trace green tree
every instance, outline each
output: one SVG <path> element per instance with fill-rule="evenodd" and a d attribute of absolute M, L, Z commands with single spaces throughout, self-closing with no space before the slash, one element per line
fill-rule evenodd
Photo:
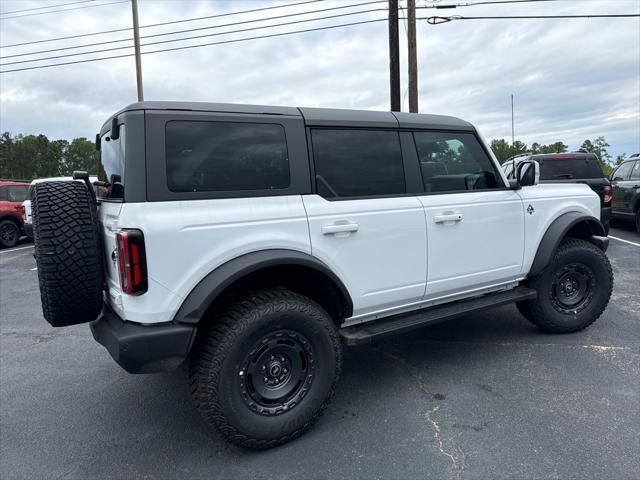
<path fill-rule="evenodd" d="M 513 156 L 522 154 L 527 152 L 528 148 L 526 144 L 518 140 L 515 141 L 513 145 L 512 145 L 504 139 L 493 139 L 490 143 L 490 147 L 498 160 L 501 164 L 508 159 Z"/>
<path fill-rule="evenodd" d="M 84 137 L 74 139 L 67 147 L 64 158 L 62 171 L 64 175 L 72 175 L 73 171 L 80 170 L 86 171 L 92 174 L 97 174 L 99 162 L 99 155 L 95 148 L 95 144 Z"/>
<path fill-rule="evenodd" d="M 493 139 L 490 143 L 490 147 L 497 159 L 501 164 L 511 156 L 512 156 L 512 152 L 511 147 L 508 142 L 504 139 Z"/>
<path fill-rule="evenodd" d="M 618 165 L 622 163 L 625 159 L 626 157 L 626 153 L 622 153 L 617 155 L 614 160 L 614 165 Z"/>
<path fill-rule="evenodd" d="M 591 153 L 595 154 L 603 165 L 603 166 L 609 163 L 611 156 L 606 149 L 610 146 L 606 141 L 604 136 L 600 136 L 592 140 L 586 139 L 581 145 L 580 149 L 585 151 Z"/>
<path fill-rule="evenodd" d="M 560 141 L 555 142 L 555 143 L 547 145 L 543 145 L 542 144 L 540 153 L 548 154 L 555 153 L 562 153 L 567 152 L 568 148 L 568 146 L 562 142 Z"/>

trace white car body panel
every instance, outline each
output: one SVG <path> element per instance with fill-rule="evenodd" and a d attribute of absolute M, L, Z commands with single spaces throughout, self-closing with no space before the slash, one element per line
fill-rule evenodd
<path fill-rule="evenodd" d="M 114 261 L 109 261 L 109 297 L 113 306 L 128 320 L 143 323 L 159 323 L 171 321 L 183 300 L 204 277 L 224 263 L 247 253 L 270 249 L 288 249 L 311 254 L 308 224 L 302 200 L 299 195 L 233 199 L 197 200 L 175 202 L 120 203 L 103 201 L 99 213 L 105 235 L 105 254 L 109 260 L 115 245 L 115 230 L 133 228 L 142 230 L 145 240 L 149 286 L 148 291 L 140 296 L 122 295 L 120 291 L 117 266 Z"/>
<path fill-rule="evenodd" d="M 410 196 L 390 198 L 380 198 L 328 201 L 318 195 L 304 195 L 303 199 L 309 221 L 309 231 L 311 239 L 311 253 L 327 265 L 343 282 L 351 295 L 354 306 L 354 315 L 359 315 L 382 308 L 387 308 L 422 299 L 425 290 L 427 261 L 426 256 L 426 234 L 423 208 L 417 197 Z M 357 232 L 321 233 L 324 227 L 341 224 L 357 225 Z"/>
<path fill-rule="evenodd" d="M 428 195 L 418 197 L 424 206 L 427 224 L 428 250 L 428 279 L 425 299 L 434 298 L 481 286 L 510 281 L 520 276 L 522 272 L 524 236 L 524 225 L 522 200 L 515 190 L 485 190 L 475 192 Z M 458 215 L 459 219 L 448 221 L 440 221 L 446 215 Z"/>
<path fill-rule="evenodd" d="M 566 184 L 539 184 L 535 186 L 525 187 L 517 192 L 523 200 L 523 205 L 526 213 L 529 204 L 534 208 L 533 214 L 525 213 L 525 237 L 523 273 L 528 272 L 533 262 L 539 244 L 551 223 L 564 213 L 577 212 L 590 216 L 599 222 L 600 214 L 600 198 L 588 185 L 568 183 Z"/>

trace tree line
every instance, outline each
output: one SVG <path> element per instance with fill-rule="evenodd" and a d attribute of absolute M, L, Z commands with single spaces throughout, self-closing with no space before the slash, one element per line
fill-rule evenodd
<path fill-rule="evenodd" d="M 511 157 L 527 153 L 534 154 L 544 154 L 563 153 L 568 152 L 568 147 L 565 143 L 558 141 L 547 145 L 533 142 L 530 146 L 518 140 L 514 141 L 513 144 L 504 139 L 493 139 L 490 143 L 490 147 L 498 160 L 501 164 Z M 610 174 L 614 166 L 620 164 L 625 158 L 626 154 L 617 155 L 612 162 L 612 157 L 607 149 L 611 146 L 606 140 L 604 136 L 600 136 L 594 139 L 585 139 L 579 150 L 586 152 L 595 154 L 599 160 L 604 173 L 607 177 Z"/>
<path fill-rule="evenodd" d="M 50 140 L 44 135 L 20 135 L 12 136 L 8 131 L 0 135 L 0 178 L 30 181 L 37 178 L 64 176 L 71 176 L 74 170 L 82 170 L 96 174 L 99 170 L 99 152 L 96 151 L 94 142 L 82 137 L 69 141 L 64 139 Z"/>
<path fill-rule="evenodd" d="M 83 170 L 95 174 L 100 171 L 99 154 L 96 150 L 94 142 L 82 137 L 69 141 L 64 139 L 50 140 L 44 135 L 20 135 L 12 136 L 8 131 L 0 135 L 0 179 L 16 179 L 29 181 L 36 178 L 63 176 L 70 176 L 74 170 Z M 535 142 L 529 145 L 517 140 L 512 144 L 504 139 L 494 139 L 489 143 L 500 164 L 515 155 L 527 153 L 563 153 L 568 151 L 568 146 L 560 141 L 545 145 Z M 610 145 L 606 142 L 605 137 L 601 136 L 594 139 L 587 139 L 582 143 L 580 150 L 593 153 L 599 158 L 605 175 L 609 175 L 613 165 L 617 165 L 625 158 L 625 154 L 619 155 L 613 160 L 607 149 Z"/>

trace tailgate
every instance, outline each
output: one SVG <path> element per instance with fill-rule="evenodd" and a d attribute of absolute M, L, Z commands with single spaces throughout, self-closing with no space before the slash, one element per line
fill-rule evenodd
<path fill-rule="evenodd" d="M 118 222 L 122 205 L 120 202 L 114 202 L 102 201 L 98 211 L 99 219 L 99 228 L 101 229 L 103 244 L 105 279 L 108 289 L 109 299 L 112 304 L 115 297 L 120 294 L 120 285 L 116 251 L 116 240 L 115 238 L 118 227 Z"/>

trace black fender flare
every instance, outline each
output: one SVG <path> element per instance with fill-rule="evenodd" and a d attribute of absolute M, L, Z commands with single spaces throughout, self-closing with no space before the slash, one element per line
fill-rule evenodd
<path fill-rule="evenodd" d="M 528 275 L 533 276 L 541 272 L 550 262 L 560 243 L 569 231 L 575 226 L 584 222 L 590 233 L 589 237 L 595 236 L 606 237 L 606 233 L 603 225 L 596 217 L 579 212 L 568 212 L 561 215 L 552 222 L 543 236 L 538 248 Z M 601 242 L 594 241 L 590 238 L 585 238 L 605 250 L 607 242 L 599 241 Z"/>
<path fill-rule="evenodd" d="M 353 303 L 347 289 L 343 283 L 328 266 L 316 258 L 305 253 L 293 250 L 281 249 L 268 249 L 245 254 L 228 261 L 218 267 L 207 275 L 195 286 L 182 303 L 174 318 L 174 322 L 185 323 L 198 323 L 207 309 L 219 295 L 229 286 L 246 275 L 267 267 L 283 265 L 297 265 L 311 268 L 325 275 L 336 285 L 348 304 L 348 317 L 353 313 Z"/>

